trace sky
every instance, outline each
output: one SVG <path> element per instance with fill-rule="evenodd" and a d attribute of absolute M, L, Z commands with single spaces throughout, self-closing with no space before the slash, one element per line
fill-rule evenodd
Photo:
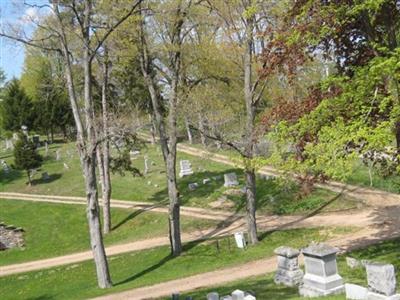
<path fill-rule="evenodd" d="M 28 26 L 29 21 L 29 17 L 36 17 L 38 14 L 38 9 L 24 5 L 24 2 L 37 5 L 43 4 L 49 2 L 44 0 L 0 0 L 0 30 L 6 29 L 8 24 L 18 24 L 23 27 L 27 34 L 31 34 L 33 30 L 32 27 Z M 7 80 L 15 77 L 19 78 L 23 70 L 24 54 L 24 47 L 21 43 L 11 42 L 10 40 L 0 37 L 0 67 L 6 74 Z"/>

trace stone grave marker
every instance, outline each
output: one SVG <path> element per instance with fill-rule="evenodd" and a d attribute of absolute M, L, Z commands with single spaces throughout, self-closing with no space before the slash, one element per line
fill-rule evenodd
<path fill-rule="evenodd" d="M 180 163 L 180 169 L 179 176 L 182 177 L 187 176 L 193 174 L 193 169 L 192 171 L 191 163 L 187 160 L 181 160 Z"/>
<path fill-rule="evenodd" d="M 234 235 L 235 241 L 238 248 L 243 249 L 246 247 L 246 242 L 243 232 L 236 232 Z"/>
<path fill-rule="evenodd" d="M 376 299 L 389 300 L 400 300 L 400 294 L 396 294 L 396 277 L 394 267 L 392 264 L 372 263 L 367 263 L 366 267 L 368 286 L 368 294 L 367 298 L 372 300 Z"/>
<path fill-rule="evenodd" d="M 61 159 L 61 149 L 57 149 L 56 152 L 56 161 L 60 161 Z"/>
<path fill-rule="evenodd" d="M 346 262 L 347 266 L 348 266 L 352 269 L 356 268 L 361 266 L 361 262 L 358 260 L 354 258 L 350 257 L 346 257 Z"/>
<path fill-rule="evenodd" d="M 69 168 L 70 170 L 70 168 L 68 164 L 64 162 L 63 164 L 64 168 L 68 170 Z"/>
<path fill-rule="evenodd" d="M 224 186 L 227 187 L 231 187 L 239 185 L 239 182 L 238 182 L 236 173 L 226 173 L 228 174 L 224 174 Z"/>
<path fill-rule="evenodd" d="M 211 182 L 211 179 L 209 178 L 205 178 L 204 180 L 203 178 L 203 183 L 204 185 L 207 184 Z"/>
<path fill-rule="evenodd" d="M 303 283 L 300 285 L 299 290 L 300 295 L 304 297 L 317 297 L 343 293 L 344 291 L 343 279 L 337 272 L 336 254 L 339 249 L 326 244 L 321 243 L 319 244 L 313 244 L 302 250 L 304 256 L 305 268 L 305 274 L 303 278 Z"/>
<path fill-rule="evenodd" d="M 149 160 L 147 155 L 145 156 L 144 157 L 144 175 L 146 175 L 149 171 Z"/>
<path fill-rule="evenodd" d="M 274 280 L 276 284 L 283 284 L 291 287 L 299 285 L 302 281 L 303 277 L 303 273 L 299 266 L 298 261 L 298 257 L 301 253 L 296 249 L 290 247 L 282 246 L 275 249 L 274 251 L 277 256 L 277 261 L 278 265 Z"/>
<path fill-rule="evenodd" d="M 47 141 L 45 141 L 45 157 L 48 157 L 49 149 L 49 145 Z"/>
<path fill-rule="evenodd" d="M 198 183 L 194 182 L 196 183 L 189 183 L 188 186 L 189 190 L 192 191 L 196 190 L 198 187 L 199 186 Z"/>
<path fill-rule="evenodd" d="M 207 296 L 207 300 L 219 300 L 219 294 L 216 292 L 210 292 L 212 293 L 208 293 Z"/>
<path fill-rule="evenodd" d="M 6 162 L 5 160 L 1 160 L 0 163 L 5 174 L 8 175 L 10 172 L 10 168 Z"/>
<path fill-rule="evenodd" d="M 367 288 L 358 285 L 346 283 L 345 285 L 346 299 L 355 300 L 366 300 L 367 298 L 367 292 L 368 292 Z"/>
<path fill-rule="evenodd" d="M 231 293 L 232 299 L 233 300 L 244 300 L 245 295 L 244 291 L 238 290 L 236 290 Z"/>
<path fill-rule="evenodd" d="M 50 180 L 50 177 L 47 172 L 43 172 L 42 175 L 42 180 L 46 181 Z"/>

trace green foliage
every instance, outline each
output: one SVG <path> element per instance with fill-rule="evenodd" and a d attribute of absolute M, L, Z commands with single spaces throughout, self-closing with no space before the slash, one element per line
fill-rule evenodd
<path fill-rule="evenodd" d="M 29 185 L 31 183 L 30 172 L 31 169 L 39 168 L 42 164 L 43 159 L 41 155 L 37 151 L 36 147 L 33 142 L 28 139 L 24 134 L 20 134 L 18 140 L 15 144 L 14 153 L 14 165 L 16 169 L 23 170 L 27 171 Z"/>
<path fill-rule="evenodd" d="M 400 59 L 400 48 L 384 57 L 377 57 L 371 60 L 366 66 L 354 68 L 352 77 L 335 75 L 320 84 L 327 91 L 334 89 L 340 92 L 330 98 L 324 99 L 316 109 L 303 117 L 293 125 L 283 121 L 276 125 L 274 131 L 268 136 L 275 141 L 277 150 L 269 161 L 283 169 L 305 174 L 323 174 L 333 178 L 343 180 L 351 174 L 353 161 L 361 154 L 371 150 L 381 151 L 392 144 L 394 140 L 393 129 L 400 118 L 399 111 L 400 103 L 398 99 L 397 89 Z"/>
<path fill-rule="evenodd" d="M 11 131 L 19 131 L 22 125 L 27 126 L 29 130 L 33 123 L 34 115 L 32 107 L 32 103 L 30 99 L 26 94 L 24 90 L 20 85 L 20 83 L 17 79 L 13 79 L 6 85 L 4 93 L 4 97 L 2 103 L 2 115 L 3 129 Z"/>

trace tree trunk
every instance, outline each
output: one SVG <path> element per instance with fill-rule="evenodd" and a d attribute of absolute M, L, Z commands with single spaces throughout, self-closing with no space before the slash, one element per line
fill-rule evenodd
<path fill-rule="evenodd" d="M 97 163 L 102 190 L 103 208 L 103 233 L 106 234 L 110 232 L 111 230 L 111 220 L 110 211 L 109 207 L 110 207 L 109 195 L 108 188 L 107 190 L 108 184 L 106 183 L 105 172 L 105 157 L 103 154 L 102 147 L 98 146 L 96 150 L 97 162 Z"/>
<path fill-rule="evenodd" d="M 395 127 L 396 143 L 397 148 L 397 152 L 400 153 L 400 121 L 397 121 Z"/>
<path fill-rule="evenodd" d="M 89 226 L 90 238 L 90 242 L 95 263 L 98 284 L 100 288 L 108 288 L 112 286 L 111 279 L 102 236 L 101 232 L 100 215 L 100 209 L 98 203 L 97 187 L 95 169 L 95 154 L 85 157 L 82 161 L 85 176 L 87 203 L 87 218 Z"/>
<path fill-rule="evenodd" d="M 168 193 L 169 199 L 169 234 L 171 250 L 172 255 L 177 256 L 181 254 L 182 250 L 182 245 L 180 231 L 180 210 L 179 197 L 176 182 L 176 147 L 177 143 L 176 128 L 176 114 L 177 96 L 178 74 L 180 59 L 180 54 L 178 53 L 171 59 L 171 63 L 174 67 L 173 81 L 171 85 L 171 94 L 168 102 L 169 106 L 167 119 L 168 119 L 167 127 L 162 113 L 161 96 L 156 87 L 156 81 L 152 73 L 152 63 L 149 55 L 145 33 L 144 25 L 142 20 L 141 29 L 141 55 L 140 59 L 142 72 L 151 98 L 153 110 L 153 119 L 159 135 L 161 148 L 166 169 Z"/>
<path fill-rule="evenodd" d="M 28 184 L 30 187 L 32 185 L 31 178 L 30 170 L 27 170 Z"/>
<path fill-rule="evenodd" d="M 254 169 L 249 170 L 245 170 L 246 184 L 246 217 L 248 229 L 247 228 L 250 243 L 254 244 L 258 242 L 257 232 L 256 219 L 256 178 Z"/>
<path fill-rule="evenodd" d="M 173 155 L 169 155 L 167 158 L 167 180 L 168 184 L 169 206 L 169 231 L 171 250 L 173 256 L 179 256 L 182 251 L 182 245 L 180 231 L 180 208 L 179 197 L 176 182 L 176 157 Z"/>
<path fill-rule="evenodd" d="M 246 215 L 250 243 L 254 244 L 258 242 L 257 234 L 256 215 L 255 216 L 256 208 L 256 186 L 255 173 L 252 161 L 254 157 L 254 127 L 256 112 L 256 105 L 254 101 L 254 93 L 252 85 L 252 66 L 253 44 L 254 16 L 251 16 L 246 19 L 246 34 L 244 58 L 243 60 L 244 66 L 244 93 L 246 108 L 246 114 L 245 153 L 246 157 L 244 157 L 245 161 L 246 189 L 246 208 L 247 206 Z"/>
<path fill-rule="evenodd" d="M 149 114 L 149 118 L 151 122 L 151 126 L 150 130 L 151 134 L 151 144 L 154 145 L 156 144 L 156 126 L 151 114 Z"/>
<path fill-rule="evenodd" d="M 190 144 L 193 144 L 193 138 L 189 123 L 188 118 L 186 117 L 184 117 L 185 124 L 187 135 L 188 140 Z"/>
<path fill-rule="evenodd" d="M 90 26 L 91 4 L 89 0 L 85 0 L 84 5 L 83 24 L 82 24 L 84 44 L 83 53 L 84 85 L 84 107 L 85 127 L 83 125 L 76 95 L 76 90 L 74 84 L 71 59 L 68 45 L 68 41 L 63 24 L 57 0 L 54 4 L 56 17 L 59 20 L 61 44 L 64 59 L 68 93 L 73 114 L 77 132 L 77 146 L 84 178 L 87 201 L 87 216 L 89 228 L 91 246 L 95 264 L 98 284 L 99 288 L 107 288 L 112 286 L 102 236 L 100 222 L 97 188 L 95 169 L 96 148 L 97 144 L 96 139 L 96 134 L 94 126 L 94 114 L 92 94 L 92 74 L 91 65 L 92 59 L 90 55 L 88 47 L 91 39 L 89 30 Z"/>
<path fill-rule="evenodd" d="M 207 147 L 205 131 L 205 124 L 204 119 L 201 113 L 199 113 L 198 116 L 199 127 L 201 142 L 204 147 Z"/>
<path fill-rule="evenodd" d="M 102 158 L 102 165 L 101 163 L 103 173 L 102 186 L 103 212 L 103 232 L 106 234 L 111 231 L 111 209 L 110 205 L 111 191 L 111 182 L 109 166 L 110 157 L 109 146 L 109 141 L 108 136 L 109 132 L 108 123 L 107 95 L 109 71 L 107 48 L 104 46 L 104 51 L 105 61 L 103 67 L 102 99 L 102 119 L 103 127 L 101 147 L 98 157 Z"/>

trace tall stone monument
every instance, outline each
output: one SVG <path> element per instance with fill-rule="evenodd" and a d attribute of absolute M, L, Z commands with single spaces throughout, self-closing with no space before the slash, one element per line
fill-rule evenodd
<path fill-rule="evenodd" d="M 303 249 L 302 252 L 304 256 L 305 270 L 305 274 L 303 278 L 303 282 L 299 287 L 299 292 L 302 297 L 317 297 L 343 293 L 344 291 L 343 278 L 338 274 L 336 256 L 338 249 L 329 245 L 320 243 L 321 244 L 313 244 L 308 247 Z"/>

